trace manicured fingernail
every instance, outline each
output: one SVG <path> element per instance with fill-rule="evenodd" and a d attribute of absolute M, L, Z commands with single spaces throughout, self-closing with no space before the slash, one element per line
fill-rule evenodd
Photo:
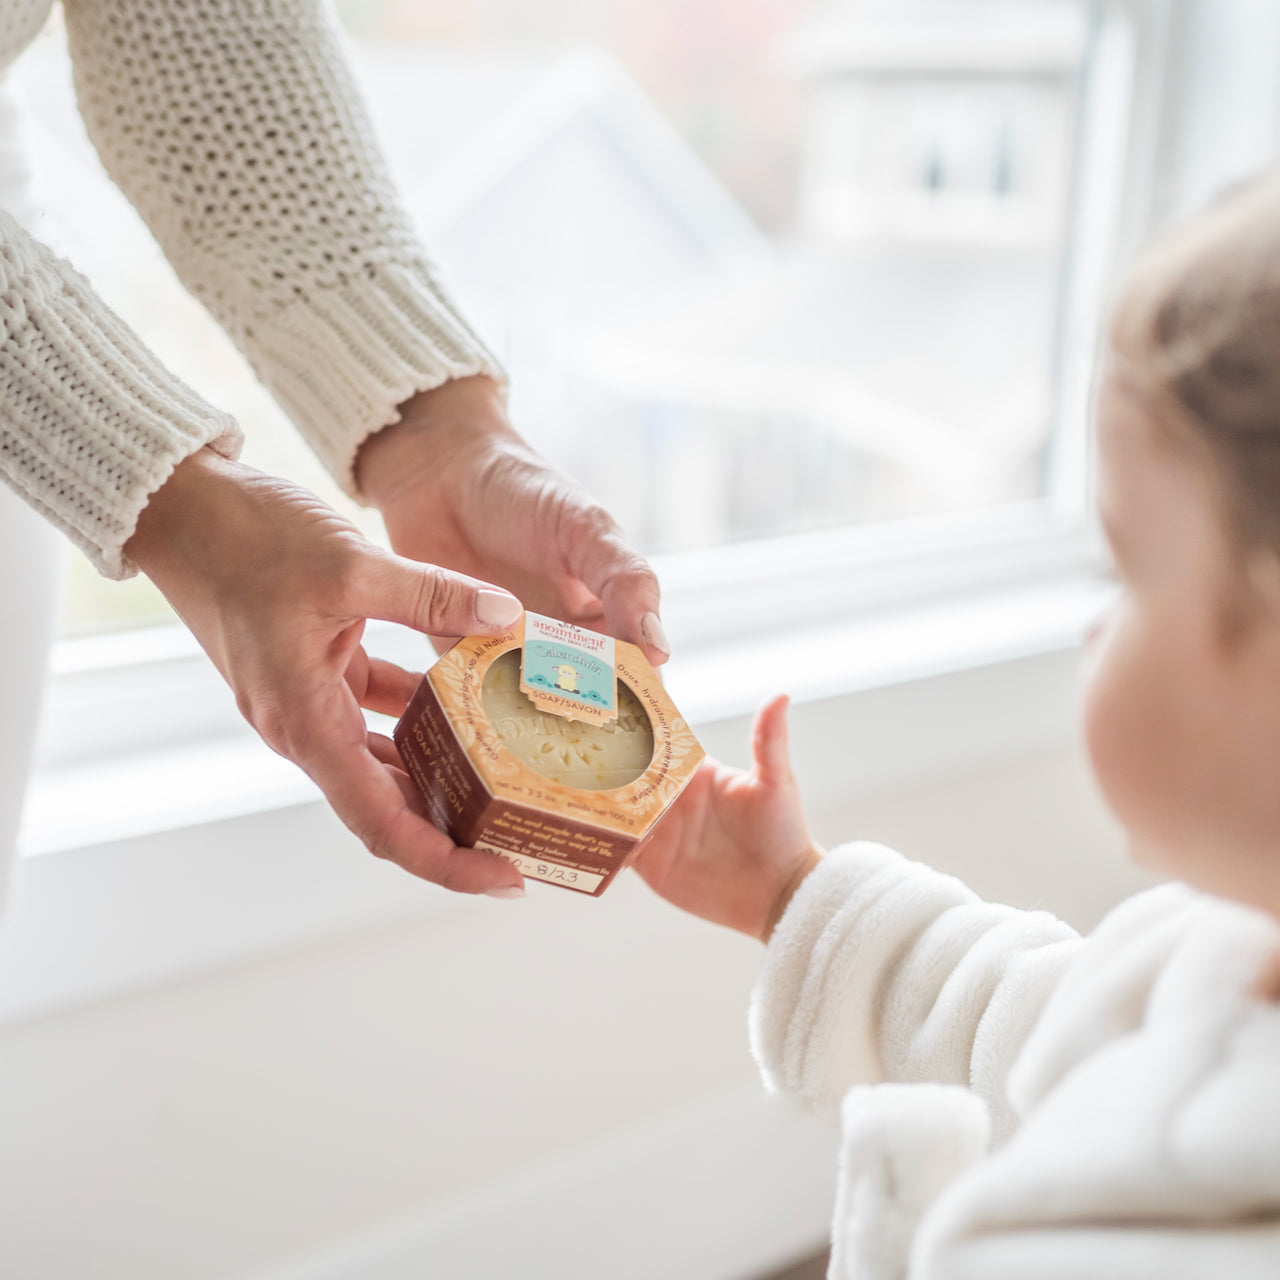
<path fill-rule="evenodd" d="M 651 645 L 659 650 L 665 655 L 669 656 L 671 652 L 670 644 L 657 613 L 649 612 L 641 619 L 641 632 L 644 639 Z"/>
<path fill-rule="evenodd" d="M 526 896 L 523 884 L 519 885 L 496 887 L 485 891 L 486 896 L 498 899 L 520 899 Z"/>
<path fill-rule="evenodd" d="M 478 620 L 487 626 L 504 627 L 513 624 L 520 616 L 523 611 L 521 603 L 514 597 L 504 592 L 482 589 L 477 592 L 475 609 Z"/>

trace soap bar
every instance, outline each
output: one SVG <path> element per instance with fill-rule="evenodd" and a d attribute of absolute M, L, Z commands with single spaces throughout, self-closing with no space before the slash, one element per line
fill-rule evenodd
<path fill-rule="evenodd" d="M 598 898 L 639 853 L 643 843 L 697 771 L 705 754 L 638 646 L 608 637 L 615 697 L 607 722 L 593 722 L 541 707 L 521 686 L 522 655 L 531 623 L 536 640 L 546 629 L 528 616 L 502 635 L 463 637 L 428 671 L 393 733 L 400 756 L 432 822 L 458 845 L 500 855 L 515 864 L 526 878 Z M 551 619 L 556 643 L 589 650 L 599 636 Z"/>
<path fill-rule="evenodd" d="M 520 687 L 520 650 L 511 650 L 492 662 L 481 685 L 485 714 L 506 749 L 520 762 L 543 777 L 580 790 L 607 790 L 625 786 L 641 776 L 653 760 L 654 740 L 651 722 L 633 692 L 619 680 L 617 684 L 617 719 L 602 725 L 570 720 L 539 710 Z"/>

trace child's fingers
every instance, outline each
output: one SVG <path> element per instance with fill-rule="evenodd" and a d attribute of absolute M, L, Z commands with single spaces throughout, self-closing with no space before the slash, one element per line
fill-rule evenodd
<path fill-rule="evenodd" d="M 763 785 L 774 786 L 791 780 L 791 770 L 788 749 L 787 713 L 790 699 L 787 695 L 779 695 L 764 705 L 757 714 L 753 729 L 753 754 L 756 774 Z"/>

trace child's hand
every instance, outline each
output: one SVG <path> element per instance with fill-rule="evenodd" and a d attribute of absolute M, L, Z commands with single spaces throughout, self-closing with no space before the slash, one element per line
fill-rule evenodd
<path fill-rule="evenodd" d="M 655 892 L 684 910 L 766 941 L 796 888 L 821 857 L 808 832 L 788 754 L 786 716 L 788 700 L 784 695 L 768 703 L 757 715 L 753 732 L 754 769 L 747 773 L 707 760 L 646 842 L 634 866 Z"/>

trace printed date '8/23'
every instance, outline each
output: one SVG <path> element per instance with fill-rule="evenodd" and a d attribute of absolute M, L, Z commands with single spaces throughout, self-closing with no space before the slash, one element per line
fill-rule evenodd
<path fill-rule="evenodd" d="M 512 862 L 526 877 L 560 884 L 589 893 L 593 892 L 603 879 L 602 875 L 567 867 L 502 848 L 485 841 L 477 841 L 474 847 L 498 854 Z"/>

